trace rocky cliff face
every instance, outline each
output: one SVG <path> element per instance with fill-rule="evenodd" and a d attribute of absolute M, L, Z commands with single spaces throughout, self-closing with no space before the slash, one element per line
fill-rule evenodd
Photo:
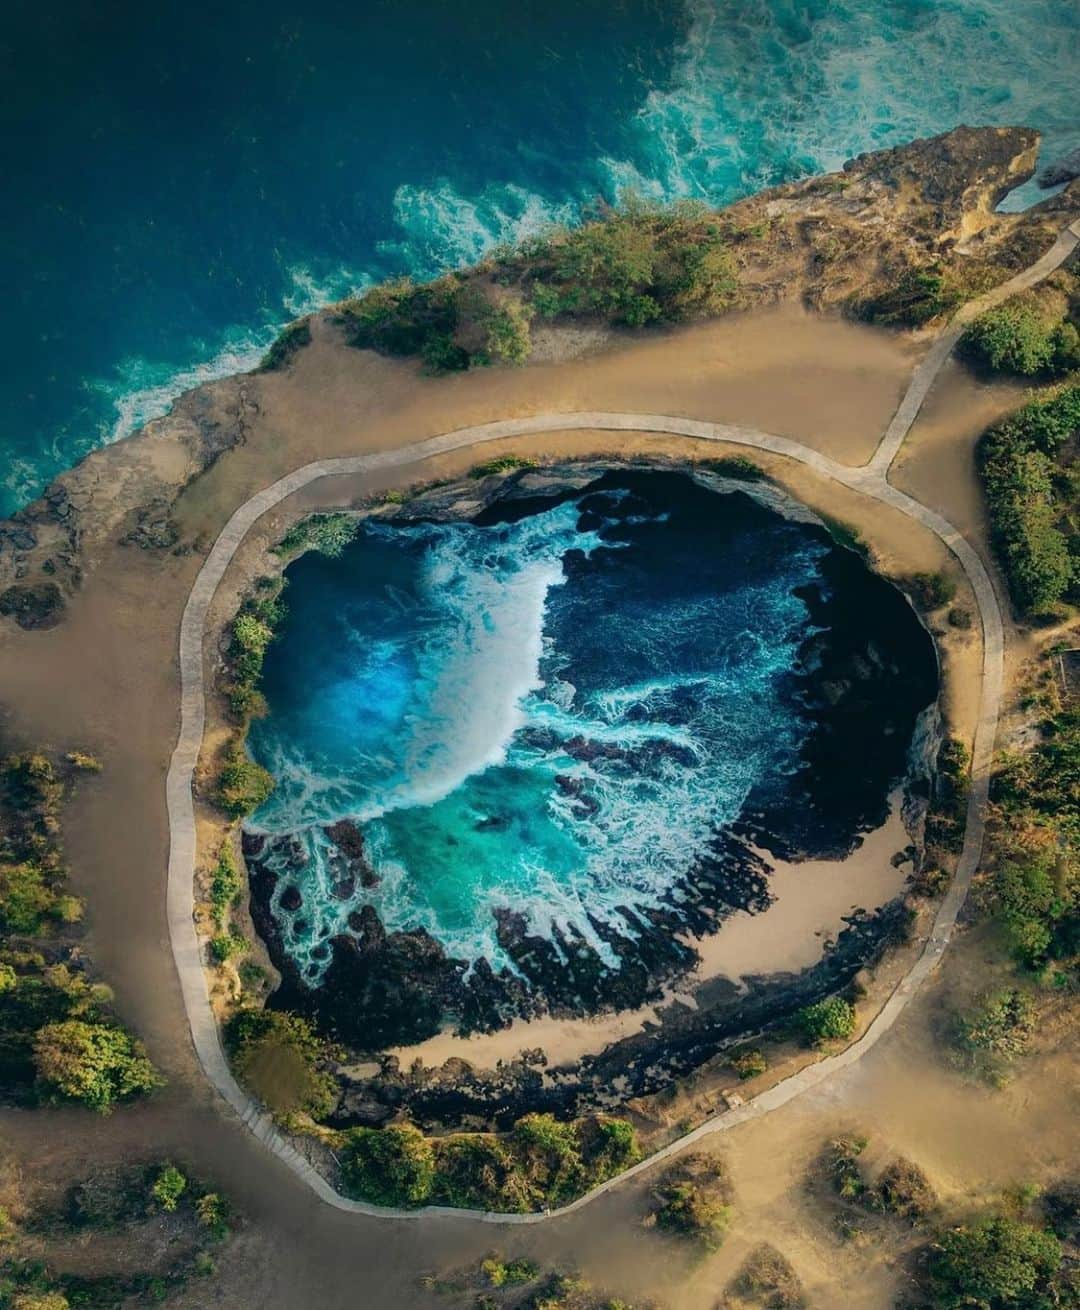
<path fill-rule="evenodd" d="M 1080 214 L 1080 181 L 1022 215 L 995 215 L 994 204 L 1033 173 L 1039 136 L 1027 128 L 958 128 L 944 135 L 853 159 L 838 173 L 788 184 L 737 203 L 724 211 L 738 265 L 741 304 L 747 306 L 798 297 L 811 307 L 849 312 L 891 288 L 908 270 L 935 263 L 1001 280 L 1046 250 L 1062 227 Z M 159 550 L 182 549 L 169 514 L 179 492 L 226 451 L 244 442 L 260 423 L 261 375 L 249 374 L 198 388 L 179 400 L 168 417 L 152 423 L 134 437 L 97 452 L 58 479 L 40 499 L 0 525 L 0 618 L 29 628 L 59 621 L 65 600 L 107 542 Z"/>

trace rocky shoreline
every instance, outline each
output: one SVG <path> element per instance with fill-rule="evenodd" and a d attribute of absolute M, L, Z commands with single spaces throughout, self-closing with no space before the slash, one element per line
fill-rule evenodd
<path fill-rule="evenodd" d="M 837 173 L 784 184 L 749 197 L 721 211 L 735 236 L 740 310 L 795 300 L 812 309 L 861 317 L 869 305 L 917 269 L 955 269 L 962 277 L 977 270 L 1000 281 L 1051 245 L 1060 228 L 1080 214 L 1078 183 L 1021 213 L 996 214 L 994 208 L 1004 195 L 1034 175 L 1039 137 L 1029 128 L 958 127 L 949 133 L 851 159 Z M 157 552 L 192 553 L 201 543 L 186 537 L 174 513 L 179 495 L 223 456 L 244 446 L 263 420 L 274 373 L 257 371 L 201 386 L 179 398 L 168 416 L 151 422 L 137 434 L 96 451 L 54 481 L 43 496 L 0 523 L 0 616 L 28 629 L 54 626 L 87 571 L 113 542 Z M 334 306 L 310 316 L 307 351 L 341 335 Z M 568 341 L 592 330 L 588 322 L 547 327 L 538 358 L 558 357 L 560 336 Z M 594 335 L 607 340 L 608 330 L 597 328 Z"/>
<path fill-rule="evenodd" d="M 826 592 L 807 594 L 811 633 L 800 652 L 800 696 L 815 726 L 803 748 L 803 769 L 789 787 L 752 794 L 735 828 L 717 833 L 710 857 L 691 869 L 665 905 L 644 913 L 623 909 L 626 933 L 593 923 L 619 963 L 613 969 L 583 938 L 556 930 L 551 939 L 531 933 L 524 913 L 498 912 L 498 940 L 514 969 L 454 959 L 425 930 L 387 933 L 371 904 L 350 913 L 350 931 L 326 943 L 328 959 L 320 986 L 308 987 L 284 946 L 278 924 L 281 913 L 303 917 L 303 851 L 293 838 L 245 831 L 242 848 L 249 871 L 252 919 L 282 980 L 269 1005 L 306 1015 L 360 1058 L 377 1061 L 381 1072 L 356 1083 L 345 1075 L 340 1122 L 379 1122 L 405 1105 L 415 1118 L 456 1122 L 464 1115 L 513 1117 L 539 1104 L 563 1113 L 609 1103 L 612 1085 L 624 1096 L 652 1093 L 735 1042 L 779 1024 L 804 1005 L 846 985 L 902 933 L 906 915 L 898 901 L 872 914 L 856 913 L 816 965 L 793 975 L 754 977 L 741 986 L 716 978 L 700 988 L 695 1010 L 669 1005 L 658 1031 L 623 1041 L 554 1075 L 519 1061 L 496 1075 L 460 1066 L 403 1077 L 386 1047 L 419 1043 L 451 1025 L 460 1033 L 489 1032 L 544 1015 L 566 1018 L 632 1010 L 661 1001 L 700 961 L 686 937 L 706 937 L 735 912 L 763 913 L 770 903 L 768 859 L 841 859 L 884 819 L 895 779 L 906 775 L 909 790 L 924 789 L 907 757 L 916 716 L 937 696 L 934 646 L 899 590 L 870 572 L 856 552 L 834 544 L 825 559 Z M 608 460 L 518 470 L 424 490 L 404 503 L 371 507 L 379 521 L 484 521 L 523 516 L 622 476 L 683 476 L 718 496 L 748 496 L 765 509 L 796 521 L 832 544 L 822 520 L 746 467 L 737 478 L 700 466 Z M 327 827 L 339 897 L 347 901 L 377 877 L 365 858 L 363 833 L 347 819 Z M 878 761 L 856 781 L 843 763 L 850 756 Z M 896 631 L 906 624 L 915 646 L 896 659 Z M 583 740 L 565 745 L 585 758 L 603 746 Z"/>

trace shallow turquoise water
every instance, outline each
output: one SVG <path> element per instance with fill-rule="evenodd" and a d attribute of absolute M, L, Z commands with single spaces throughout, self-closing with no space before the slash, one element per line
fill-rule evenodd
<path fill-rule="evenodd" d="M 1 48 L 0 142 L 8 202 L 0 213 L 6 311 L 0 332 L 0 512 L 25 501 L 86 451 L 167 410 L 172 396 L 203 379 L 253 365 L 283 320 L 400 270 L 421 274 L 475 259 L 487 246 L 575 216 L 583 203 L 629 186 L 654 196 L 696 195 L 723 202 L 767 184 L 837 165 L 853 153 L 966 123 L 1023 122 L 1044 130 L 1048 157 L 1080 142 L 1075 102 L 1080 50 L 1075 0 L 805 0 L 688 0 L 546 0 L 544 4 L 440 3 L 235 3 L 203 12 L 170 0 L 151 6 L 46 0 L 8 7 Z"/>

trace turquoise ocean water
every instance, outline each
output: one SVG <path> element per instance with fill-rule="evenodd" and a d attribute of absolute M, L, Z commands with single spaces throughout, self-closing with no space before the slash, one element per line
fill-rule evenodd
<path fill-rule="evenodd" d="M 252 366 L 283 321 L 392 273 L 427 274 L 474 259 L 488 246 L 576 216 L 583 204 L 629 187 L 654 197 L 699 196 L 722 202 L 777 181 L 838 165 L 851 154 L 966 123 L 1027 123 L 1045 132 L 1047 158 L 1080 143 L 1075 100 L 1080 48 L 1075 0 L 731 0 L 566 0 L 448 3 L 234 3 L 221 7 L 15 0 L 0 34 L 0 146 L 7 201 L 0 213 L 5 292 L 0 344 L 0 512 L 22 504 L 87 451 L 166 411 L 174 395 L 199 381 Z"/>

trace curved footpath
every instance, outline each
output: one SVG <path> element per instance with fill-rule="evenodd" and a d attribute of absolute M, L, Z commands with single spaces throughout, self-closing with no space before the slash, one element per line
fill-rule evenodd
<path fill-rule="evenodd" d="M 232 514 L 198 573 L 182 617 L 179 648 L 181 684 L 180 729 L 166 781 L 170 842 L 167 901 L 170 938 L 196 1054 L 207 1078 L 255 1136 L 298 1175 L 321 1199 L 341 1210 L 377 1217 L 414 1219 L 434 1214 L 507 1224 L 530 1224 L 570 1213 L 605 1192 L 706 1137 L 771 1112 L 862 1058 L 891 1028 L 945 951 L 980 859 L 1003 675 L 1003 626 L 994 586 L 977 552 L 945 518 L 888 484 L 887 474 L 936 377 L 960 337 L 963 324 L 993 304 L 1039 281 L 1060 265 L 1080 243 L 1080 219 L 1062 232 L 1052 249 L 1027 270 L 964 307 L 923 359 L 871 462 L 859 469 L 842 465 L 794 440 L 744 427 L 664 415 L 600 412 L 544 414 L 463 428 L 391 451 L 314 462 L 299 468 L 249 499 Z M 205 727 L 204 640 L 207 616 L 214 594 L 239 545 L 260 516 L 303 487 L 322 477 L 396 468 L 434 456 L 504 438 L 572 430 L 649 432 L 744 446 L 791 458 L 832 480 L 899 510 L 935 533 L 957 559 L 973 587 L 983 630 L 983 672 L 964 842 L 954 878 L 937 912 L 923 951 L 859 1039 L 839 1053 L 812 1064 L 736 1108 L 706 1120 L 699 1127 L 563 1208 L 538 1214 L 498 1214 L 445 1207 L 398 1211 L 343 1198 L 277 1128 L 271 1119 L 237 1083 L 227 1063 L 210 1000 L 204 961 L 193 918 L 196 838 L 192 785 Z"/>

